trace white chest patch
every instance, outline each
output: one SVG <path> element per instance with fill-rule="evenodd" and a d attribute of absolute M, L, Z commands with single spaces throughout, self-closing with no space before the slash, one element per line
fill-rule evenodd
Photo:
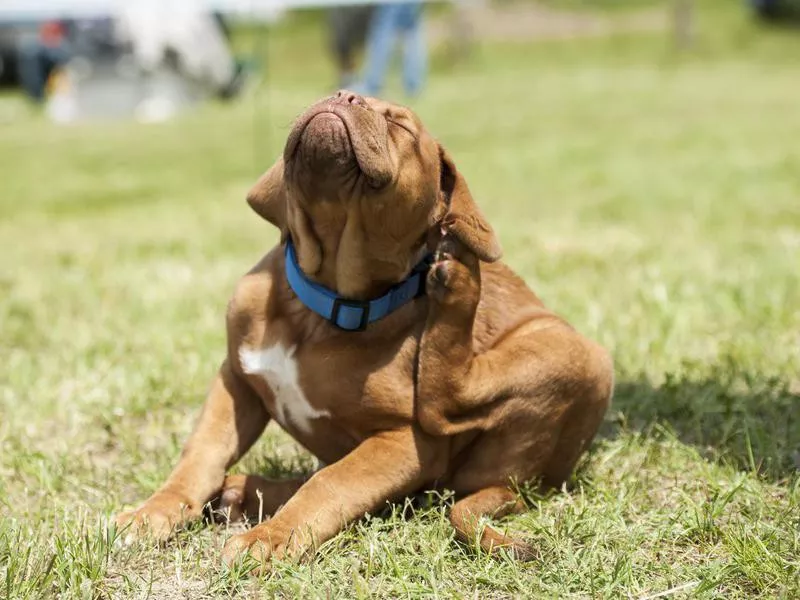
<path fill-rule="evenodd" d="M 328 410 L 318 410 L 309 403 L 299 384 L 297 361 L 294 357 L 296 347 L 285 348 L 281 343 L 265 349 L 253 350 L 242 346 L 238 352 L 244 372 L 262 377 L 270 387 L 275 397 L 276 420 L 285 427 L 292 425 L 304 433 L 311 434 L 311 420 L 331 416 Z"/>

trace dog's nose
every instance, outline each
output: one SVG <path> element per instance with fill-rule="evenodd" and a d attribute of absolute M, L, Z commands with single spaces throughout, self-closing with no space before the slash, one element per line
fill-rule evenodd
<path fill-rule="evenodd" d="M 335 100 L 338 103 L 356 105 L 366 107 L 366 102 L 363 97 L 353 92 L 346 90 L 341 90 L 336 93 Z"/>

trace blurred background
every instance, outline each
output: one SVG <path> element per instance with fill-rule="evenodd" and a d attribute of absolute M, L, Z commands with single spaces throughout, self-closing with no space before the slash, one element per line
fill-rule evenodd
<path fill-rule="evenodd" d="M 316 81 L 322 90 L 348 87 L 370 95 L 384 94 L 388 72 L 396 65 L 402 87 L 409 98 L 421 94 L 430 69 L 437 78 L 475 60 L 474 51 L 484 43 L 522 44 L 554 39 L 619 38 L 660 32 L 667 52 L 688 51 L 698 42 L 705 48 L 728 26 L 734 12 L 754 23 L 789 26 L 800 24 L 800 3 L 796 0 L 742 0 L 737 7 L 735 2 L 705 1 L 683 0 L 382 0 L 185 0 L 128 2 L 109 0 L 4 0 L 0 5 L 0 85 L 9 90 L 18 90 L 32 102 L 40 103 L 53 121 L 68 122 L 112 116 L 147 121 L 166 120 L 192 104 L 211 98 L 225 100 L 237 99 L 250 80 L 249 89 L 268 84 L 274 68 L 277 88 L 287 85 L 282 75 L 288 63 L 295 67 L 295 83 Z M 275 57 L 267 52 L 272 41 L 277 42 Z"/>
<path fill-rule="evenodd" d="M 164 1 L 0 0 L 0 512 L 0 563 L 24 546 L 32 554 L 4 570 L 9 585 L 29 585 L 30 597 L 85 584 L 111 595 L 148 584 L 114 575 L 145 569 L 135 554 L 118 555 L 111 569 L 102 538 L 83 568 L 85 521 L 143 500 L 164 480 L 180 451 L 225 348 L 224 308 L 238 278 L 278 241 L 278 233 L 246 207 L 245 192 L 280 154 L 293 119 L 310 104 L 344 86 L 409 104 L 451 154 L 501 238 L 506 260 L 554 310 L 614 352 L 618 389 L 602 435 L 579 476 L 592 506 L 586 539 L 598 539 L 591 560 L 570 555 L 572 530 L 555 536 L 550 558 L 505 584 L 515 593 L 565 598 L 564 573 L 581 578 L 574 589 L 615 597 L 710 577 L 725 597 L 796 596 L 798 487 L 800 460 L 800 34 L 797 0 L 465 0 L 344 5 L 326 0 Z M 272 426 L 238 469 L 280 476 L 311 468 L 309 455 Z M 202 587 L 207 565 L 216 565 L 215 545 L 196 542 L 197 565 L 151 551 L 147 564 L 166 590 L 176 586 L 163 569 L 178 571 Z M 422 527 L 411 520 L 413 548 L 404 555 L 424 572 L 433 561 Z M 440 563 L 444 579 L 486 591 L 478 577 L 458 567 L 463 556 Z M 708 497 L 731 501 L 696 527 L 679 519 L 704 512 Z M 402 597 L 406 579 L 385 568 L 389 596 Z M 571 496 L 540 506 L 558 524 Z M 342 556 L 373 551 L 352 538 Z M 350 578 L 321 570 L 328 585 L 346 585 Z M 335 551 L 312 568 L 335 568 Z M 604 530 L 603 515 L 634 515 L 617 519 Z M 659 522 L 667 532 L 651 536 L 648 527 Z"/>

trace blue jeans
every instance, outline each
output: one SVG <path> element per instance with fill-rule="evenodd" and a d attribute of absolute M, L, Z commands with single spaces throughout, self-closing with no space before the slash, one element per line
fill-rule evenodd
<path fill-rule="evenodd" d="M 21 85 L 28 95 L 37 102 L 44 99 L 46 83 L 50 73 L 53 69 L 64 64 L 69 60 L 70 54 L 66 44 L 55 47 L 47 46 L 35 39 L 22 40 L 18 48 L 18 69 Z"/>
<path fill-rule="evenodd" d="M 416 95 L 421 89 L 427 67 L 427 52 L 422 27 L 422 2 L 416 1 L 380 5 L 376 8 L 371 21 L 366 50 L 366 64 L 362 91 L 369 95 L 376 95 L 381 91 L 389 63 L 398 37 L 402 36 L 403 46 L 403 82 L 406 92 L 410 95 Z"/>

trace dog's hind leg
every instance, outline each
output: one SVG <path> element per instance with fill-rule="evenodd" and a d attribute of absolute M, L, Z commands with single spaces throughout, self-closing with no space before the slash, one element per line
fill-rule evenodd
<path fill-rule="evenodd" d="M 517 433 L 542 439 L 563 434 L 563 466 L 553 468 L 553 479 L 569 469 L 593 436 L 608 405 L 613 383 L 613 366 L 607 352 L 581 335 L 556 316 L 546 313 L 522 322 L 506 332 L 489 348 L 477 354 L 473 346 L 473 331 L 481 295 L 481 268 L 477 257 L 455 240 L 445 239 L 440 245 L 439 255 L 428 276 L 429 313 L 421 341 L 418 361 L 416 415 L 424 431 L 433 436 L 452 436 L 469 431 L 487 431 L 496 429 L 506 422 L 527 423 L 527 429 L 516 429 Z M 548 457 L 539 453 L 530 476 L 542 475 Z M 551 452 L 557 440 L 552 438 Z"/>
<path fill-rule="evenodd" d="M 502 549 L 507 549 L 516 559 L 529 560 L 533 557 L 533 550 L 529 545 L 506 535 L 481 521 L 483 517 L 498 518 L 525 511 L 525 505 L 510 488 L 502 486 L 493 486 L 482 489 L 459 500 L 453 505 L 449 517 L 459 539 L 466 543 L 478 543 L 483 550 L 491 554 L 495 554 Z"/>
<path fill-rule="evenodd" d="M 281 480 L 272 480 L 256 475 L 245 475 L 238 474 L 227 476 L 217 498 L 212 501 L 212 510 L 215 514 L 219 514 L 231 521 L 235 521 L 245 518 L 257 523 L 276 513 L 279 508 L 286 503 L 303 484 L 308 479 L 304 477 Z"/>

